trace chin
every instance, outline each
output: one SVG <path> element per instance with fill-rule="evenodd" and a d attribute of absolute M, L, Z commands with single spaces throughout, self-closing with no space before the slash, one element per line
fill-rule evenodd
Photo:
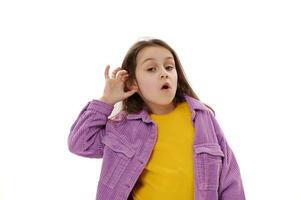
<path fill-rule="evenodd" d="M 171 100 L 164 100 L 153 102 L 159 105 L 167 105 L 171 104 L 173 99 L 169 99 Z"/>
<path fill-rule="evenodd" d="M 175 98 L 175 94 L 169 94 L 171 95 L 168 95 L 164 96 L 160 95 L 156 98 L 157 99 L 153 101 L 154 103 L 162 105 L 167 105 L 171 103 L 172 103 L 173 99 Z"/>
<path fill-rule="evenodd" d="M 155 104 L 160 105 L 167 105 L 171 103 L 172 103 L 172 102 L 175 97 L 176 92 L 174 91 L 168 94 L 161 93 L 157 93 L 157 91 L 155 92 L 147 92 L 144 96 L 143 94 L 143 99 Z M 155 94 L 157 95 L 154 95 Z"/>

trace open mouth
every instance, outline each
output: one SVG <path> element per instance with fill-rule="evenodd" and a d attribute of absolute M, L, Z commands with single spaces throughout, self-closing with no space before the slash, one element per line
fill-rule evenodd
<path fill-rule="evenodd" d="M 167 83 L 165 83 L 161 88 L 161 90 L 167 90 L 171 89 L 170 85 Z"/>

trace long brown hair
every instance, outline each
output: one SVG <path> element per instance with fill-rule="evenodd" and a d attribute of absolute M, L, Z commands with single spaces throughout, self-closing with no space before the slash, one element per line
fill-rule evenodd
<path fill-rule="evenodd" d="M 199 99 L 195 92 L 194 92 L 186 78 L 185 74 L 179 59 L 175 51 L 165 42 L 157 38 L 153 38 L 148 40 L 140 40 L 136 42 L 130 47 L 125 56 L 122 63 L 121 68 L 127 71 L 129 75 L 125 85 L 124 91 L 129 91 L 128 87 L 133 83 L 136 78 L 135 72 L 137 64 L 136 62 L 136 58 L 138 54 L 143 48 L 153 46 L 158 46 L 163 47 L 169 50 L 172 54 L 174 58 L 175 62 L 176 69 L 178 77 L 177 89 L 176 92 L 175 97 L 172 102 L 175 106 L 179 103 L 185 101 L 184 94 L 193 97 L 198 100 Z M 137 92 L 122 101 L 122 107 L 123 105 L 122 111 L 129 113 L 136 113 L 140 111 L 144 108 L 150 113 L 150 110 Z M 208 104 L 202 103 L 212 111 L 215 117 L 215 112 Z"/>

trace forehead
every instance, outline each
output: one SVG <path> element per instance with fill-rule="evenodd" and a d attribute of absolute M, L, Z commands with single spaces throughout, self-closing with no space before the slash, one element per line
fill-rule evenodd
<path fill-rule="evenodd" d="M 156 46 L 154 47 L 146 47 L 141 50 L 138 54 L 136 60 L 137 58 L 137 64 L 141 64 L 147 59 L 152 58 L 158 61 L 163 61 L 168 57 L 173 57 L 172 53 L 167 49 L 163 47 Z"/>

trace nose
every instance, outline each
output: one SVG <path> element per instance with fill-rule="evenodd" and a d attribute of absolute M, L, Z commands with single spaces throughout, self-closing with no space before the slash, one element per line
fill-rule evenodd
<path fill-rule="evenodd" d="M 161 75 L 161 79 L 162 78 L 165 76 L 167 79 L 168 77 L 167 73 L 166 75 Z"/>
<path fill-rule="evenodd" d="M 161 77 L 162 79 L 165 75 L 166 78 L 168 78 L 168 73 L 164 70 L 162 70 L 161 73 Z"/>

